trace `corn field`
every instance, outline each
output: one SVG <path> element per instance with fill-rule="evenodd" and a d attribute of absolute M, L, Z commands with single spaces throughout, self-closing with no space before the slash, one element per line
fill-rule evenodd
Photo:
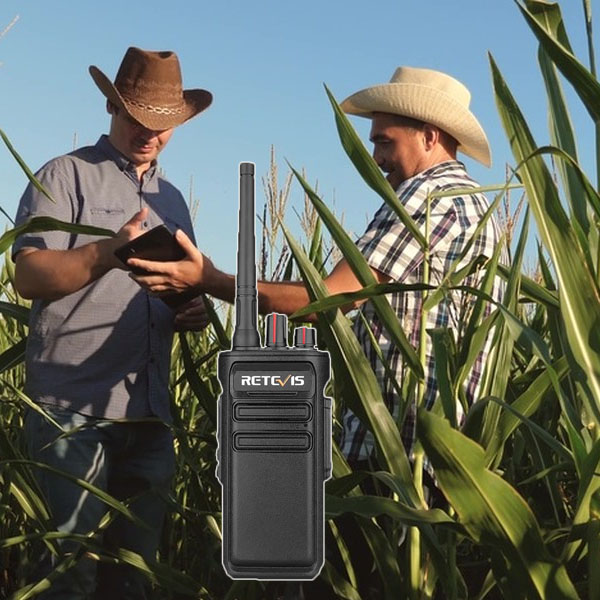
<path fill-rule="evenodd" d="M 509 222 L 510 264 L 501 264 L 499 252 L 454 269 L 440 285 L 424 284 L 412 293 L 423 295 L 423 311 L 431 310 L 451 289 L 462 289 L 476 298 L 460 341 L 450 329 L 427 331 L 434 343 L 439 392 L 432 411 L 418 411 L 418 445 L 411 461 L 400 440 L 399 424 L 390 416 L 373 372 L 352 331 L 353 312 L 345 315 L 337 308 L 359 298 L 371 298 L 387 330 L 402 339 L 403 333 L 385 295 L 402 288 L 399 283 L 378 284 L 350 236 L 300 171 L 294 169 L 280 190 L 274 158 L 264 186 L 266 195 L 258 273 L 269 279 L 302 278 L 313 302 L 293 317 L 300 323 L 304 315 L 318 312 L 318 340 L 331 354 L 332 376 L 327 394 L 335 399 L 333 478 L 326 484 L 327 560 L 317 581 L 290 586 L 284 582 L 230 581 L 221 566 L 220 487 L 215 477 L 216 400 L 221 392 L 216 373 L 216 353 L 231 346 L 232 311 L 209 302 L 211 326 L 202 333 L 178 334 L 173 347 L 170 385 L 177 464 L 174 487 L 166 493 L 170 509 L 156 563 L 149 564 L 130 552 L 103 550 L 97 530 L 81 537 L 82 552 L 97 560 L 130 563 L 147 573 L 156 599 L 199 598 L 210 600 L 274 600 L 280 598 L 406 599 L 600 599 L 600 193 L 580 166 L 576 141 L 562 84 L 573 87 L 589 114 L 600 150 L 600 84 L 596 79 L 589 0 L 584 1 L 590 55 L 583 61 L 573 55 L 558 3 L 526 0 L 514 6 L 540 43 L 537 58 L 547 93 L 550 144 L 539 146 L 532 137 L 527 121 L 492 54 L 489 60 L 498 112 L 515 160 L 506 184 L 483 186 L 491 201 L 487 219 L 502 206 L 513 188 L 524 188 L 523 218 Z M 53 531 L 45 505 L 37 490 L 21 436 L 24 412 L 32 403 L 24 394 L 24 353 L 29 305 L 14 292 L 14 268 L 7 252 L 18 231 L 10 230 L 0 238 L 0 250 L 6 254 L 1 274 L 0 382 L 0 598 L 27 599 L 52 585 L 52 578 L 29 582 L 27 575 L 43 544 L 56 552 L 55 541 L 63 534 Z M 342 146 L 366 183 L 388 203 L 408 227 L 416 228 L 327 88 Z M 362 416 L 375 438 L 380 471 L 352 471 L 336 444 L 341 410 L 346 404 Z M 492 342 L 478 399 L 460 423 L 456 416 L 463 381 L 487 338 Z M 328 296 L 323 279 L 329 265 L 343 255 L 364 287 L 354 294 Z M 301 185 L 306 201 L 300 242 L 290 232 L 286 202 L 292 179 Z M 422 378 L 421 347 L 405 354 L 413 375 L 401 385 L 414 398 Z M 539 236 L 536 274 L 525 275 L 523 266 L 532 218 Z M 425 502 L 422 465 L 427 457 L 442 494 L 432 506 Z M 93 489 L 106 502 L 108 520 L 127 511 L 127 504 Z M 29 229 L 79 228 L 38 217 L 25 226 Z M 502 303 L 494 303 L 489 294 L 495 276 L 506 281 Z M 471 290 L 464 282 L 475 268 L 484 272 L 481 287 Z M 5 144 L 30 178 L 34 177 L 2 133 Z"/>

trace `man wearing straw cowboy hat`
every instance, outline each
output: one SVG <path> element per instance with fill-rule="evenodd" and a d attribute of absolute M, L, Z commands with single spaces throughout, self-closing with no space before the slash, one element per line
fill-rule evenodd
<path fill-rule="evenodd" d="M 490 147 L 482 127 L 469 109 L 470 93 L 462 83 L 444 73 L 427 69 L 400 67 L 394 73 L 389 83 L 366 88 L 348 97 L 340 106 L 346 113 L 372 119 L 370 139 L 374 146 L 373 156 L 397 194 L 404 207 L 424 233 L 426 217 L 426 198 L 430 192 L 479 187 L 468 175 L 463 164 L 456 160 L 457 150 L 489 167 L 491 163 Z M 387 205 L 383 204 L 357 243 L 372 269 L 386 280 L 403 283 L 418 283 L 423 281 L 424 256 L 421 247 Z M 483 194 L 463 194 L 459 196 L 435 198 L 431 201 L 429 225 L 430 279 L 432 284 L 440 283 L 469 240 L 489 206 Z M 371 305 L 367 303 L 362 310 L 366 320 L 356 320 L 355 332 L 380 381 L 388 407 L 397 418 L 402 401 L 376 353 L 365 325 L 366 321 L 400 386 L 408 373 L 399 351 L 382 327 Z M 428 312 L 425 328 L 450 327 L 457 338 L 463 334 L 471 299 L 458 292 L 453 293 Z M 369 458 L 373 448 L 372 435 L 348 409 L 343 417 L 343 436 L 339 446 L 351 462 L 359 463 Z M 416 348 L 420 342 L 422 293 L 407 292 L 390 295 L 390 303 L 400 319 L 412 345 Z M 502 238 L 496 220 L 492 215 L 459 266 L 463 266 L 479 255 L 491 256 Z M 424 403 L 429 409 L 435 400 L 437 385 L 431 337 L 426 336 L 425 384 Z M 477 357 L 464 384 L 465 395 L 469 405 L 475 399 L 488 350 L 487 346 Z M 416 406 L 413 402 L 406 409 L 402 429 L 402 439 L 409 453 L 415 440 Z M 503 285 L 496 277 L 491 296 L 500 301 Z M 472 275 L 462 283 L 478 286 L 479 275 Z M 462 418 L 462 405 L 457 404 L 458 418 Z M 492 310 L 488 303 L 485 316 Z"/>
<path fill-rule="evenodd" d="M 36 176 L 56 201 L 52 202 L 30 184 L 18 205 L 17 226 L 36 216 L 49 216 L 68 222 L 108 228 L 118 232 L 115 238 L 100 238 L 56 231 L 21 235 L 13 246 L 17 288 L 24 297 L 33 299 L 26 355 L 26 392 L 48 417 L 30 409 L 25 422 L 26 441 L 32 458 L 89 483 L 121 500 L 132 498 L 128 506 L 144 527 L 120 515 L 103 532 L 106 546 L 131 550 L 147 560 L 155 560 L 165 507 L 160 495 L 169 486 L 174 470 L 173 440 L 169 427 L 169 358 L 174 328 L 201 330 L 207 323 L 202 303 L 194 299 L 175 311 L 140 288 L 114 254 L 115 249 L 161 222 L 194 238 L 191 220 L 183 195 L 160 175 L 156 160 L 177 127 L 209 107 L 213 95 L 202 89 L 184 90 L 178 58 L 173 52 L 157 52 L 128 48 L 113 84 L 95 65 L 88 70 L 107 100 L 107 110 L 111 117 L 109 134 L 101 136 L 97 143 L 49 161 Z M 146 598 L 145 581 L 136 569 L 99 567 L 97 561 L 83 556 L 38 597 L 43 598 L 90 598 L 96 592 L 98 598 Z M 96 531 L 108 508 L 96 495 L 45 468 L 36 472 L 55 527 L 66 533 L 86 534 Z M 44 556 L 34 577 L 58 576 L 57 566 L 80 548 L 75 542 L 59 541 L 60 555 Z M 54 422 L 70 434 L 56 439 L 61 432 Z"/>
<path fill-rule="evenodd" d="M 344 112 L 372 119 L 370 139 L 373 144 L 373 157 L 383 171 L 404 207 L 424 233 L 426 216 L 426 198 L 430 192 L 455 188 L 473 188 L 478 186 L 467 174 L 464 165 L 456 160 L 458 150 L 487 166 L 492 162 L 486 134 L 469 108 L 470 93 L 462 83 L 444 73 L 422 68 L 398 67 L 388 83 L 367 88 L 348 97 L 341 105 Z M 388 206 L 383 203 L 357 244 L 379 282 L 422 283 L 424 255 L 418 242 Z M 430 208 L 429 231 L 431 284 L 439 282 L 464 248 L 489 206 L 483 194 L 474 193 L 432 199 Z M 143 285 L 156 293 L 192 287 L 231 302 L 234 297 L 234 277 L 218 270 L 209 259 L 198 251 L 181 231 L 177 236 L 188 256 L 179 262 L 156 263 L 131 259 L 132 266 L 142 267 L 150 273 L 136 278 Z M 388 408 L 397 417 L 403 401 L 376 352 L 364 321 L 368 325 L 400 387 L 407 373 L 398 348 L 393 344 L 370 303 L 366 301 L 361 308 L 364 319 L 356 319 L 355 332 L 380 382 Z M 259 310 L 264 313 L 275 312 L 291 314 L 310 302 L 303 284 L 282 282 L 258 282 Z M 342 450 L 352 464 L 359 465 L 371 457 L 374 445 L 372 435 L 350 410 L 343 416 Z M 420 338 L 421 293 L 416 292 L 390 294 L 390 301 L 411 343 L 416 347 Z M 448 326 L 459 332 L 464 323 L 465 298 L 456 292 L 428 312 L 427 328 Z M 356 291 L 362 287 L 346 260 L 341 260 L 325 280 L 330 294 Z M 490 257 L 500 240 L 497 224 L 492 216 L 464 258 L 462 266 L 481 254 Z M 425 404 L 428 408 L 433 403 L 437 389 L 431 340 L 427 335 Z M 469 402 L 473 400 L 479 384 L 486 355 L 485 350 L 478 355 L 465 383 L 465 394 Z M 414 404 L 406 408 L 402 434 L 408 452 L 414 444 L 416 408 Z M 492 295 L 500 299 L 501 283 L 496 279 Z M 477 285 L 476 276 L 471 276 L 464 283 Z"/>

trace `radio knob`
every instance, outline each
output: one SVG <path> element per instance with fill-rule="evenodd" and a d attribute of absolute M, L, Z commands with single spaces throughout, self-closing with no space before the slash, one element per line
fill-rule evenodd
<path fill-rule="evenodd" d="M 267 347 L 287 347 L 287 319 L 286 315 L 275 313 L 270 313 L 267 318 L 267 328 L 266 343 Z"/>
<path fill-rule="evenodd" d="M 316 330 L 311 327 L 300 327 L 295 329 L 294 334 L 294 345 L 298 348 L 313 348 L 316 344 Z"/>

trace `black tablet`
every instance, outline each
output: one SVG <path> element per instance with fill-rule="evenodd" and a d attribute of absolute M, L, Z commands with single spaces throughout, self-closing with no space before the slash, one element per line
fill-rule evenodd
<path fill-rule="evenodd" d="M 126 266 L 129 258 L 138 258 L 147 260 L 164 262 L 181 260 L 186 256 L 185 252 L 177 241 L 175 237 L 165 225 L 159 225 L 125 244 L 117 249 L 114 253 Z M 128 268 L 137 274 L 143 274 L 144 270 L 137 268 L 133 268 L 128 265 Z"/>
<path fill-rule="evenodd" d="M 132 267 L 126 263 L 131 258 L 137 258 L 154 261 L 163 262 L 177 261 L 185 258 L 186 254 L 177 241 L 175 237 L 165 225 L 159 225 L 115 250 L 114 254 L 135 274 L 142 275 L 147 272 L 142 269 Z M 198 292 L 191 290 L 179 293 L 172 293 L 160 297 L 171 309 L 181 305 L 198 296 Z"/>

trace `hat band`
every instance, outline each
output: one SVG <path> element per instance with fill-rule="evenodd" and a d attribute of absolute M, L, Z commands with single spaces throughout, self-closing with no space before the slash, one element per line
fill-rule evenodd
<path fill-rule="evenodd" d="M 129 99 L 123 99 L 127 104 L 132 105 L 143 110 L 157 114 L 164 115 L 181 115 L 184 111 L 184 107 L 179 107 L 175 108 L 162 106 L 156 106 Z"/>

